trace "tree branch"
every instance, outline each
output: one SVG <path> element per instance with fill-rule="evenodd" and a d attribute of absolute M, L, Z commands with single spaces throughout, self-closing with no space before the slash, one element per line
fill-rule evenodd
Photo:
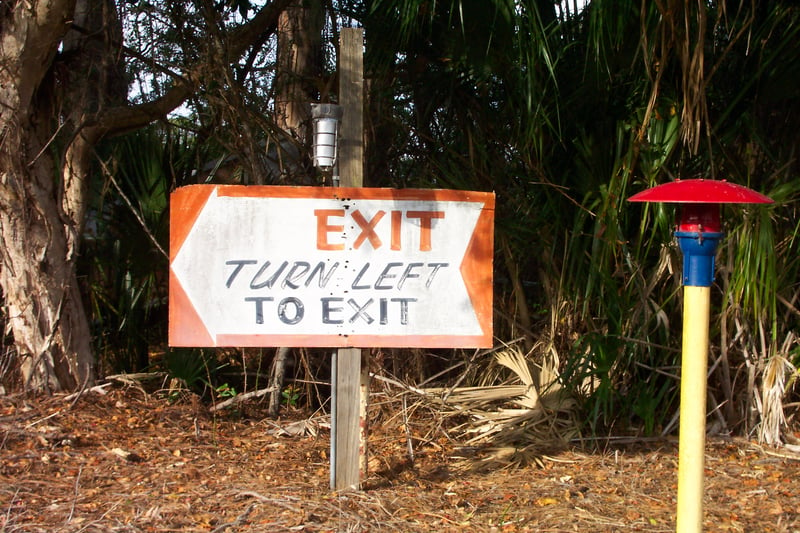
<path fill-rule="evenodd" d="M 175 84 L 160 97 L 148 102 L 136 105 L 106 108 L 98 115 L 97 119 L 91 127 L 98 128 L 103 135 L 117 135 L 143 127 L 152 122 L 165 119 L 168 113 L 180 106 L 188 97 L 196 91 L 198 83 L 196 73 L 200 71 L 204 63 L 203 57 L 186 69 L 183 76 L 175 77 Z M 276 31 L 279 16 L 292 0 L 274 0 L 259 11 L 251 21 L 237 28 L 228 35 L 227 48 L 229 57 L 237 57 L 246 52 L 249 47 L 256 43 L 263 34 Z"/>

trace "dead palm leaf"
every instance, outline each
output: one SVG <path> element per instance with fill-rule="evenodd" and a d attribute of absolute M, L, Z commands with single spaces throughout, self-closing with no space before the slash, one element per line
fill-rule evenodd
<path fill-rule="evenodd" d="M 783 398 L 786 388 L 786 377 L 797 371 L 785 356 L 791 346 L 795 341 L 795 337 L 792 333 L 787 336 L 780 351 L 774 352 L 767 363 L 762 376 L 761 403 L 762 411 L 761 423 L 759 425 L 758 435 L 759 441 L 771 445 L 779 446 L 782 444 L 781 431 L 786 422 L 783 404 Z"/>
<path fill-rule="evenodd" d="M 539 343 L 541 362 L 533 365 L 530 360 L 535 352 L 525 355 L 517 348 L 508 346 L 494 354 L 495 370 L 486 374 L 499 383 L 473 387 L 424 389 L 425 397 L 437 403 L 450 419 L 458 422 L 450 433 L 466 445 L 479 447 L 484 451 L 480 457 L 471 459 L 473 469 L 497 468 L 542 463 L 542 453 L 563 447 L 576 432 L 577 422 L 573 419 L 575 403 L 565 395 L 558 382 L 558 354 L 552 347 L 545 349 Z M 511 370 L 512 376 L 503 376 L 499 369 Z"/>

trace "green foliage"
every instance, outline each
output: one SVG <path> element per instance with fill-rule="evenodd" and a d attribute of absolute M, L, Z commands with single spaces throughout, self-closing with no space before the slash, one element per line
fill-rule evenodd
<path fill-rule="evenodd" d="M 181 387 L 201 394 L 208 383 L 207 378 L 211 373 L 214 366 L 213 353 L 198 349 L 170 349 L 164 355 L 162 364 L 170 379 L 179 381 Z"/>
<path fill-rule="evenodd" d="M 208 393 L 220 398 L 231 398 L 237 395 L 237 390 L 226 382 L 219 385 L 221 371 L 227 367 L 229 363 L 222 363 L 217 360 L 217 353 L 213 350 L 178 348 L 170 348 L 164 355 L 162 360 L 157 363 L 167 374 L 169 381 L 169 394 L 175 400 L 185 391 L 190 391 L 202 396 Z"/>
<path fill-rule="evenodd" d="M 233 398 L 237 396 L 237 392 L 235 388 L 226 383 L 218 386 L 214 389 L 217 397 L 222 399 L 226 399 Z"/>
<path fill-rule="evenodd" d="M 301 389 L 293 385 L 289 385 L 281 391 L 282 402 L 285 406 L 295 408 L 293 407 L 297 407 L 297 403 L 300 398 L 301 394 Z"/>
<path fill-rule="evenodd" d="M 193 149 L 191 138 L 177 130 L 151 128 L 108 142 L 100 154 L 100 173 L 94 182 L 94 199 L 87 227 L 87 237 L 78 270 L 87 284 L 90 320 L 101 365 L 113 372 L 143 370 L 149 365 L 148 354 L 151 345 L 164 342 L 167 295 L 166 286 L 168 227 L 168 197 L 173 184 L 185 181 L 192 167 L 191 153 Z"/>
<path fill-rule="evenodd" d="M 577 397 L 585 399 L 583 407 L 586 414 L 586 421 L 592 434 L 613 428 L 620 413 L 618 407 L 620 396 L 617 386 L 619 370 L 615 368 L 622 347 L 617 339 L 596 334 L 589 334 L 580 339 L 569 359 L 562 375 L 566 383 L 571 385 L 580 384 L 579 389 L 574 391 Z"/>
<path fill-rule="evenodd" d="M 661 429 L 676 410 L 681 329 L 681 256 L 672 240 L 676 206 L 629 204 L 625 199 L 641 190 L 677 178 L 726 178 L 776 197 L 773 208 L 726 209 L 728 235 L 720 253 L 712 321 L 712 354 L 724 353 L 710 380 L 710 397 L 729 406 L 723 410 L 730 428 L 737 427 L 753 398 L 751 390 L 732 391 L 746 381 L 739 375 L 748 364 L 757 368 L 797 330 L 798 272 L 796 198 L 799 144 L 795 132 L 800 100 L 787 87 L 785 72 L 794 72 L 800 63 L 799 8 L 787 1 L 733 8 L 725 3 L 678 6 L 678 10 L 662 11 L 659 4 L 619 0 L 594 0 L 581 12 L 554 11 L 543 2 L 486 2 L 474 9 L 459 1 L 376 0 L 366 20 L 368 64 L 377 71 L 398 73 L 390 87 L 375 83 L 378 99 L 392 93 L 388 131 L 399 154 L 386 172 L 392 185 L 492 190 L 497 193 L 496 242 L 502 243 L 506 262 L 496 261 L 497 336 L 503 341 L 515 337 L 522 324 L 536 347 L 559 352 L 567 387 L 581 399 L 593 432 L 640 424 L 645 434 Z M 391 150 L 375 149 L 383 164 Z"/>

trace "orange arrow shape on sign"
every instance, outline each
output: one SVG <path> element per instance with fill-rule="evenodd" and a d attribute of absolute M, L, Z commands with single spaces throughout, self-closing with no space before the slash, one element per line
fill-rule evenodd
<path fill-rule="evenodd" d="M 170 265 L 176 257 L 214 188 L 206 186 L 189 186 L 177 189 L 171 196 L 170 209 Z M 193 346 L 213 346 L 214 342 L 202 320 L 199 316 L 171 268 L 169 274 L 169 333 L 170 339 L 193 339 Z"/>

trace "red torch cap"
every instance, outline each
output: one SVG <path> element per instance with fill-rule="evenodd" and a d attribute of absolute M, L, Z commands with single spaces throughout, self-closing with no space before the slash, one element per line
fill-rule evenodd
<path fill-rule="evenodd" d="M 697 203 L 714 203 L 718 204 L 725 203 L 773 203 L 772 199 L 751 189 L 722 180 L 691 179 L 669 182 L 640 192 L 627 199 L 632 202 Z"/>

